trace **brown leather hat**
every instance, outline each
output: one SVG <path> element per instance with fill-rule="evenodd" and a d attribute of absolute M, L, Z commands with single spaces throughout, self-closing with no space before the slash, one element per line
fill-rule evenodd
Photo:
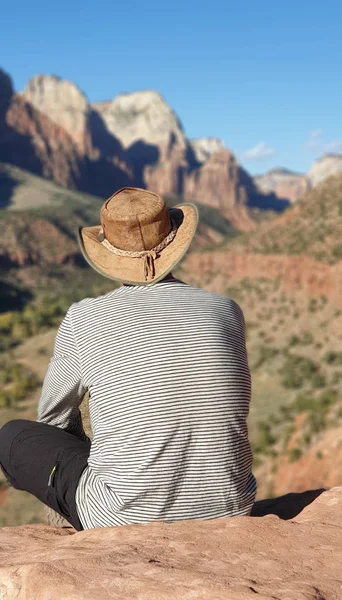
<path fill-rule="evenodd" d="M 135 285 L 156 283 L 165 277 L 184 256 L 194 236 L 198 222 L 198 212 L 196 206 L 190 203 L 182 203 L 169 210 L 164 201 L 155 193 L 137 188 L 122 188 L 110 197 L 103 205 L 101 211 L 101 225 L 79 228 L 79 241 L 82 252 L 88 263 L 97 271 L 108 278 Z"/>

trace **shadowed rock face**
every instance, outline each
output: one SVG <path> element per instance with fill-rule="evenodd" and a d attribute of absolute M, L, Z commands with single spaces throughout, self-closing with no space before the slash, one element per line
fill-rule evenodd
<path fill-rule="evenodd" d="M 261 518 L 245 517 L 204 521 L 189 521 L 93 529 L 75 533 L 73 529 L 61 529 L 40 525 L 33 525 L 0 529 L 0 588 L 4 598 L 9 598 L 15 589 L 18 598 L 33 599 L 47 597 L 51 600 L 81 600 L 90 598 L 94 600 L 131 599 L 148 600 L 173 599 L 249 600 L 257 595 L 264 600 L 337 600 L 341 597 L 342 531 L 342 488 L 334 488 L 324 493 L 320 490 L 264 502 L 260 509 Z M 294 517 L 287 521 L 276 516 L 277 512 Z"/>
<path fill-rule="evenodd" d="M 3 119 L 6 113 L 10 103 L 13 92 L 13 88 L 11 79 L 9 75 L 4 71 L 0 68 L 0 119 Z"/>

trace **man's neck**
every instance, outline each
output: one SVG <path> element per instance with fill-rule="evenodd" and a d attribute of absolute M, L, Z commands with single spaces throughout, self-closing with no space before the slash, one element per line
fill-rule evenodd
<path fill-rule="evenodd" d="M 165 281 L 181 281 L 174 277 L 172 273 L 168 273 L 163 279 L 158 282 L 159 283 L 161 283 Z M 121 283 L 120 285 L 122 286 L 126 286 L 131 287 L 131 286 L 132 285 L 128 284 Z M 151 284 L 152 286 L 152 283 Z"/>

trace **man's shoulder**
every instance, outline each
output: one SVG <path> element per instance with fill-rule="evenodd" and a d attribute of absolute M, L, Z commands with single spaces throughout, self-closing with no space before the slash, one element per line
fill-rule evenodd
<path fill-rule="evenodd" d="M 220 304 L 223 308 L 228 309 L 242 313 L 242 310 L 238 303 L 235 300 L 228 296 L 211 291 L 202 289 L 203 288 L 192 287 L 194 288 L 190 288 L 195 291 L 198 297 L 205 299 L 210 303 L 210 302 L 219 306 Z"/>
<path fill-rule="evenodd" d="M 111 302 L 115 299 L 116 293 L 120 290 L 116 289 L 104 294 L 99 296 L 93 297 L 87 297 L 79 301 L 74 303 L 70 306 L 68 311 L 72 317 L 77 315 L 81 315 L 87 313 L 98 310 L 101 306 L 105 306 L 109 302 Z"/>

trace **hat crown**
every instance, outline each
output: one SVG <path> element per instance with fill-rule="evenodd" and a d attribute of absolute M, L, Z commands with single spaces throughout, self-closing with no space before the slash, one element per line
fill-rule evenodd
<path fill-rule="evenodd" d="M 130 251 L 138 251 L 149 250 L 159 245 L 169 233 L 172 227 L 168 209 L 164 201 L 156 193 L 137 188 L 122 188 L 108 199 L 101 208 L 101 223 L 105 237 L 112 245 L 120 249 Z"/>

